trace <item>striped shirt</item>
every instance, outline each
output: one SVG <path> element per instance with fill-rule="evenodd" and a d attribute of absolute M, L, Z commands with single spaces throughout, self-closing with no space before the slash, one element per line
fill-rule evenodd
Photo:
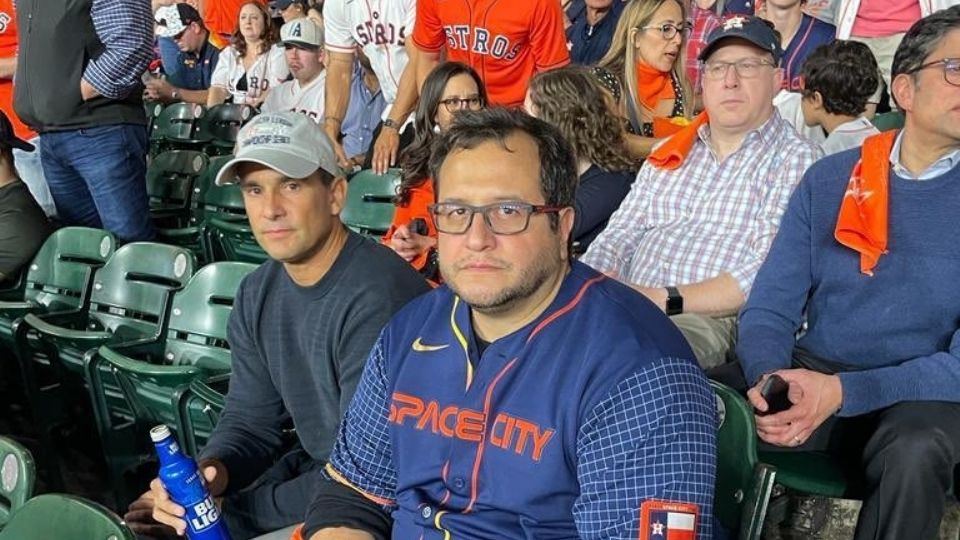
<path fill-rule="evenodd" d="M 90 60 L 83 73 L 83 79 L 92 85 L 101 95 L 113 99 L 123 99 L 138 87 L 141 77 L 153 56 L 153 17 L 150 0 L 93 0 L 90 11 L 91 18 L 98 37 L 104 46 L 104 51 L 97 57 Z"/>
<path fill-rule="evenodd" d="M 644 164 L 630 192 L 605 228 L 581 260 L 599 270 L 611 272 L 620 279 L 647 287 L 674 286 L 701 282 L 727 272 L 735 278 L 745 298 L 776 233 L 790 195 L 808 167 L 823 155 L 818 146 L 803 138 L 775 112 L 766 123 L 746 135 L 739 149 L 720 162 L 710 146 L 708 125 L 700 128 L 698 140 L 679 169 L 669 171 Z"/>

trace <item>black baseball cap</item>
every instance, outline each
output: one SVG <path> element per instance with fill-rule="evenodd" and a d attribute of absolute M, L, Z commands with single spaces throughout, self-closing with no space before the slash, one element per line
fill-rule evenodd
<path fill-rule="evenodd" d="M 779 66 L 783 53 L 779 36 L 771 23 L 758 17 L 741 15 L 734 15 L 723 18 L 717 27 L 708 35 L 706 43 L 698 58 L 702 61 L 706 60 L 716 47 L 719 42 L 728 38 L 738 38 L 746 41 L 772 54 L 775 63 Z"/>
<path fill-rule="evenodd" d="M 301 4 L 305 6 L 308 4 L 305 0 L 273 0 L 271 4 L 274 8 L 279 10 L 283 10 L 287 8 L 291 5 L 297 3 Z"/>
<path fill-rule="evenodd" d="M 35 151 L 35 146 L 21 139 L 16 136 L 12 124 L 6 114 L 0 111 L 0 144 L 28 152 Z"/>
<path fill-rule="evenodd" d="M 155 31 L 156 35 L 163 37 L 175 38 L 185 31 L 191 23 L 197 22 L 203 25 L 203 19 L 197 10 L 189 4 L 185 3 L 178 3 L 159 8 L 154 15 L 155 19 Z"/>

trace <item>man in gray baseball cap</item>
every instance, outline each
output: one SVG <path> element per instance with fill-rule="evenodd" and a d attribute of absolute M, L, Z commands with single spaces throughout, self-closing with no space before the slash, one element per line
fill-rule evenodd
<path fill-rule="evenodd" d="M 368 354 L 381 330 L 392 314 L 414 297 L 430 289 L 422 277 L 391 250 L 348 230 L 340 221 L 348 184 L 338 168 L 332 146 L 320 126 L 300 113 L 284 112 L 257 116 L 240 131 L 234 158 L 223 167 L 216 180 L 219 185 L 239 183 L 251 227 L 259 243 L 273 260 L 264 263 L 240 284 L 228 326 L 228 340 L 232 355 L 232 373 L 224 412 L 199 460 L 213 497 L 224 497 L 222 511 L 233 538 L 250 538 L 302 522 L 314 488 L 334 442 L 339 422 L 353 394 Z M 138 531 L 154 533 L 156 528 L 171 527 L 182 535 L 187 528 L 182 509 L 171 501 L 158 480 L 151 482 L 151 490 L 133 505 L 126 517 Z M 283 436 L 291 419 L 297 436 Z"/>

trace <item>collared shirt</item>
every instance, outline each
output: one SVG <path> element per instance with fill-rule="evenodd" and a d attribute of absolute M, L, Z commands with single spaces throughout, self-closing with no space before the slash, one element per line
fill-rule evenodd
<path fill-rule="evenodd" d="M 720 19 L 713 10 L 699 8 L 693 1 L 690 7 L 690 15 L 692 26 L 686 49 L 686 65 L 688 78 L 699 93 L 701 85 L 701 75 L 699 56 L 706 44 L 706 38 L 719 24 Z"/>
<path fill-rule="evenodd" d="M 187 90 L 204 90 L 210 88 L 212 76 L 217 64 L 221 51 L 209 39 L 198 52 L 186 52 L 177 50 L 175 71 L 176 79 L 170 73 L 164 65 L 165 70 L 168 74 L 168 78 L 173 85 Z"/>
<path fill-rule="evenodd" d="M 790 195 L 808 167 L 822 155 L 820 148 L 803 138 L 775 111 L 766 123 L 746 134 L 739 148 L 720 162 L 711 148 L 708 125 L 700 128 L 698 140 L 679 169 L 665 171 L 644 163 L 630 192 L 605 229 L 593 243 L 582 260 L 599 270 L 612 272 L 619 278 L 641 286 L 658 287 L 696 283 L 728 273 L 734 277 L 745 297 L 775 235 Z"/>
<path fill-rule="evenodd" d="M 864 139 L 872 135 L 880 133 L 879 131 L 870 121 L 863 117 L 858 117 L 850 121 L 837 126 L 827 137 L 825 141 L 820 144 L 826 155 L 831 155 L 845 150 L 862 146 Z"/>
<path fill-rule="evenodd" d="M 615 0 L 605 15 L 595 25 L 590 25 L 585 14 L 572 23 L 566 32 L 570 52 L 571 62 L 583 65 L 592 65 L 598 62 L 606 53 L 610 47 L 615 29 L 626 4 L 620 0 Z"/>
<path fill-rule="evenodd" d="M 342 142 L 346 155 L 350 157 L 366 153 L 371 145 L 373 133 L 380 121 L 382 113 L 386 107 L 386 102 L 382 90 L 378 89 L 375 93 L 370 91 L 363 81 L 363 69 L 356 63 L 351 84 L 349 105 L 341 129 L 343 136 Z"/>
<path fill-rule="evenodd" d="M 103 96 L 113 99 L 121 99 L 140 85 L 140 77 L 153 57 L 154 22 L 150 3 L 144 0 L 137 1 L 125 0 L 93 0 L 90 10 L 90 14 L 97 36 L 104 45 L 104 50 L 99 56 L 89 61 L 83 73 L 83 79 L 90 83 Z"/>
<path fill-rule="evenodd" d="M 902 164 L 900 159 L 903 130 L 897 136 L 889 158 L 893 172 L 902 178 L 910 180 L 928 180 L 938 177 L 951 170 L 960 162 L 960 148 L 954 150 L 946 154 L 933 163 L 917 176 L 912 173 Z"/>

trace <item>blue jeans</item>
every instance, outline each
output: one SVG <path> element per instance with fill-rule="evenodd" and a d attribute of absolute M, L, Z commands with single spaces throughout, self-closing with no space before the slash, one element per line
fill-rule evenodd
<path fill-rule="evenodd" d="M 146 170 L 147 134 L 144 126 L 129 124 L 115 124 L 69 131 L 43 133 L 40 139 L 43 170 L 61 220 L 66 225 L 77 225 L 107 229 L 125 242 L 153 240 L 155 233 L 150 217 L 145 178 Z"/>
<path fill-rule="evenodd" d="M 48 217 L 56 217 L 56 207 L 43 173 L 41 158 L 41 150 L 39 146 L 39 136 L 28 141 L 35 146 L 35 151 L 29 152 L 17 149 L 13 149 L 16 171 L 20 178 L 27 186 L 32 195 Z"/>

